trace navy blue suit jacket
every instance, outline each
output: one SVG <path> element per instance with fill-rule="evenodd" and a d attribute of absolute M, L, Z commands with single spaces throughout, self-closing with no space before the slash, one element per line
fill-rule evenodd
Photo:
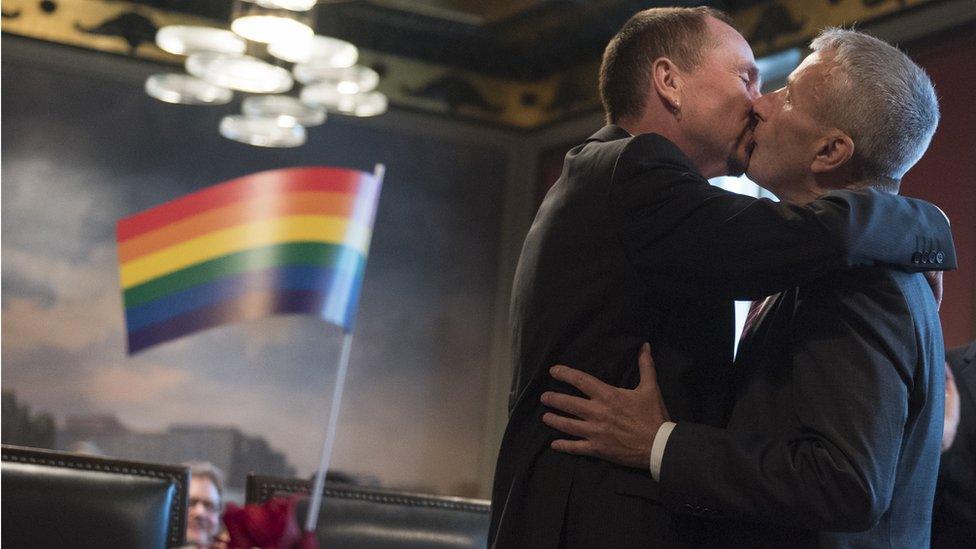
<path fill-rule="evenodd" d="M 678 422 L 668 441 L 660 474 L 661 485 L 669 503 L 702 516 L 745 521 L 730 528 L 729 540 L 747 547 L 928 547 L 942 432 L 944 401 L 944 354 L 941 327 L 933 295 L 923 276 L 876 267 L 833 273 L 775 296 L 764 308 L 754 330 L 744 336 L 735 365 L 736 400 L 727 429 Z"/>
<path fill-rule="evenodd" d="M 947 222 L 936 208 L 923 202 L 875 192 L 833 192 L 805 207 L 736 195 L 710 185 L 676 146 L 655 133 L 633 137 L 611 124 L 568 153 L 561 176 L 546 197 L 525 240 L 514 281 L 511 314 L 514 371 L 509 419 L 496 466 L 489 537 L 493 547 L 626 546 L 668 542 L 669 536 L 697 535 L 703 522 L 676 517 L 664 508 L 648 471 L 619 467 L 600 460 L 555 453 L 547 447 L 557 434 L 541 422 L 540 394 L 546 390 L 573 391 L 549 378 L 548 367 L 558 363 L 575 366 L 615 386 L 634 387 L 638 380 L 636 361 L 640 345 L 649 340 L 654 348 L 660 385 L 673 418 L 717 426 L 725 425 L 732 402 L 732 298 L 764 297 L 837 269 L 860 265 L 893 264 L 927 270 L 954 266 L 955 258 Z"/>

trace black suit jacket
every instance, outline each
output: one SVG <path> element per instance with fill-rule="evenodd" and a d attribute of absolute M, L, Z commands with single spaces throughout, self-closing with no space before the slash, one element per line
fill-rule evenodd
<path fill-rule="evenodd" d="M 919 268 L 950 267 L 956 263 L 946 220 L 936 208 L 921 202 L 874 192 L 834 192 L 804 208 L 741 196 L 711 186 L 671 142 L 653 133 L 632 138 L 623 130 L 611 124 L 568 153 L 562 175 L 546 197 L 527 236 L 515 275 L 511 312 L 514 370 L 509 422 L 496 464 L 489 543 L 498 547 L 592 546 L 596 542 L 624 547 L 665 539 L 673 532 L 698 532 L 700 521 L 687 526 L 658 505 L 657 487 L 647 471 L 620 467 L 598 460 L 555 453 L 547 447 L 556 434 L 541 422 L 540 394 L 547 390 L 572 391 L 548 377 L 547 369 L 558 362 L 582 369 L 615 386 L 634 387 L 639 379 L 635 361 L 642 341 L 652 342 L 660 384 L 672 418 L 710 425 L 724 425 L 731 405 L 732 299 L 768 295 L 837 268 L 878 263 L 913 265 Z"/>
<path fill-rule="evenodd" d="M 960 419 L 954 444 L 942 455 L 933 514 L 932 547 L 938 549 L 949 549 L 971 547 L 976 541 L 976 340 L 968 345 L 947 351 L 946 358 L 953 372 L 960 399 Z"/>
<path fill-rule="evenodd" d="M 767 305 L 754 330 L 744 338 L 735 364 L 736 400 L 727 430 L 679 422 L 669 438 L 659 474 L 665 498 L 679 507 L 704 516 L 768 523 L 733 527 L 728 539 L 747 547 L 928 547 L 931 522 L 931 505 L 937 477 L 944 408 L 944 363 L 942 333 L 933 295 L 922 275 L 874 268 L 828 274 L 816 281 L 777 295 Z"/>

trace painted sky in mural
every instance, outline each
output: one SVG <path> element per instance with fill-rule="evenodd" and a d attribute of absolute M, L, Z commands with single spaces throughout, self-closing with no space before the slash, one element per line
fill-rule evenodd
<path fill-rule="evenodd" d="M 117 219 L 208 185 L 248 173 L 290 165 L 331 164 L 370 170 L 374 162 L 387 161 L 388 169 L 370 253 L 334 461 L 337 468 L 379 479 L 384 485 L 423 488 L 451 494 L 476 483 L 483 422 L 487 359 L 504 163 L 499 152 L 473 144 L 427 140 L 336 122 L 302 151 L 276 153 L 246 148 L 218 137 L 209 119 L 191 110 L 179 116 L 139 95 L 137 82 L 122 90 L 100 81 L 4 61 L 5 88 L 3 107 L 2 296 L 2 385 L 37 410 L 51 412 L 60 420 L 72 413 L 112 413 L 133 430 L 162 430 L 174 423 L 233 425 L 250 435 L 264 437 L 304 475 L 311 472 L 317 460 L 342 331 L 310 317 L 284 316 L 216 328 L 127 358 L 113 229 Z M 165 123 L 187 133 L 188 139 L 163 142 L 131 121 Z"/>

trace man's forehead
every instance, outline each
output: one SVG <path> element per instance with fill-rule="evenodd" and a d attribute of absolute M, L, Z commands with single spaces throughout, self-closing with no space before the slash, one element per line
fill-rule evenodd
<path fill-rule="evenodd" d="M 819 51 L 814 51 L 805 57 L 801 62 L 794 70 L 791 76 L 796 75 L 821 61 L 821 55 Z"/>
<path fill-rule="evenodd" d="M 205 476 L 193 475 L 195 476 L 191 476 L 190 487 L 190 491 L 199 492 L 212 492 L 215 494 L 218 492 L 216 486 L 212 480 Z"/>
<path fill-rule="evenodd" d="M 824 82 L 829 79 L 843 78 L 842 69 L 839 63 L 835 62 L 832 56 L 818 51 L 814 51 L 803 60 L 798 67 L 791 73 L 787 79 L 789 83 L 794 83 L 802 78 L 805 81 L 814 80 L 818 83 Z"/>
<path fill-rule="evenodd" d="M 737 69 L 748 69 L 755 66 L 754 55 L 748 43 L 740 33 L 726 23 L 709 16 L 706 19 L 708 31 L 714 45 L 709 53 L 730 60 Z"/>

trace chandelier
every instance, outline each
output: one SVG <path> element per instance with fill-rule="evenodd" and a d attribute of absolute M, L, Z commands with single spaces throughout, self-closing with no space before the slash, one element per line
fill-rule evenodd
<path fill-rule="evenodd" d="M 358 50 L 353 44 L 331 37 L 315 35 L 313 29 L 315 0 L 235 0 L 232 10 L 230 30 L 204 26 L 173 25 L 160 28 L 155 37 L 158 48 L 173 54 L 184 56 L 186 73 L 154 74 L 146 80 L 145 89 L 150 96 L 168 103 L 199 105 L 221 105 L 229 103 L 237 92 L 245 94 L 240 113 L 222 117 L 219 130 L 224 137 L 250 145 L 268 147 L 298 147 L 306 142 L 306 128 L 324 123 L 328 112 L 361 117 L 380 115 L 388 109 L 387 97 L 375 90 L 380 76 L 371 68 L 357 64 Z M 297 84 L 301 85 L 300 93 L 292 93 Z"/>

